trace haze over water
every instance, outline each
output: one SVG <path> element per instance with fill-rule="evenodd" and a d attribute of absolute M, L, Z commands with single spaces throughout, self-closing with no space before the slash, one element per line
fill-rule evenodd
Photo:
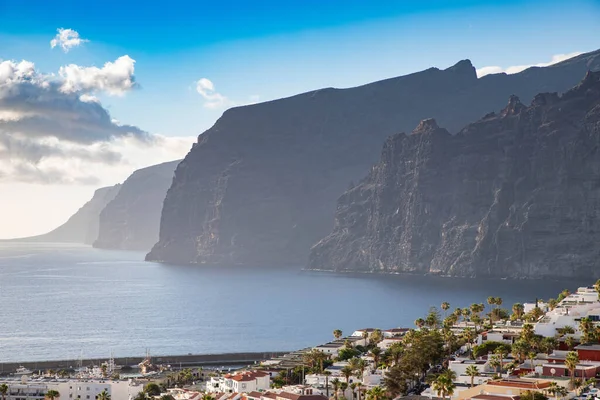
<path fill-rule="evenodd" d="M 408 276 L 352 276 L 301 271 L 297 268 L 274 269 L 203 266 L 176 266 L 142 262 L 144 253 L 98 250 L 83 245 L 0 243 L 0 362 L 76 358 L 83 357 L 106 357 L 112 350 L 115 356 L 142 356 L 148 348 L 152 355 L 293 350 L 322 343 L 330 339 L 332 330 L 338 328 L 348 334 L 355 329 L 369 327 L 409 327 L 431 307 L 448 300 L 452 307 L 463 307 L 475 302 L 485 302 L 488 296 L 502 296 L 506 308 L 517 302 L 553 297 L 564 288 L 574 289 L 593 282 L 581 281 L 527 281 L 485 280 Z"/>

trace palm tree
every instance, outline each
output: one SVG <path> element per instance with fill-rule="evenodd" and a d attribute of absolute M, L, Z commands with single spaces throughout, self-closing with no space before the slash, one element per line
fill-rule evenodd
<path fill-rule="evenodd" d="M 58 391 L 54 390 L 48 390 L 45 395 L 45 399 L 50 400 L 55 400 L 60 397 L 60 393 Z"/>
<path fill-rule="evenodd" d="M 354 399 L 356 396 L 356 390 L 359 385 L 358 383 L 354 382 L 351 385 L 350 383 L 350 387 L 352 391 L 352 398 Z"/>
<path fill-rule="evenodd" d="M 359 379 L 362 379 L 364 374 L 364 372 L 367 367 L 367 363 L 364 359 L 360 358 L 357 362 L 356 366 L 358 371 L 360 372 Z"/>
<path fill-rule="evenodd" d="M 516 319 L 520 320 L 522 317 L 524 313 L 524 308 L 523 304 L 519 303 L 515 303 L 512 307 L 512 311 L 516 318 Z"/>
<path fill-rule="evenodd" d="M 422 328 L 425 324 L 425 320 L 423 318 L 419 318 L 415 320 L 414 323 L 418 328 Z"/>
<path fill-rule="evenodd" d="M 334 391 L 334 396 L 335 400 L 338 400 L 338 391 L 340 387 L 340 380 L 336 378 L 335 378 L 331 380 L 331 384 Z"/>
<path fill-rule="evenodd" d="M 202 400 L 214 400 L 214 398 L 211 394 L 207 393 L 206 393 L 202 396 Z"/>
<path fill-rule="evenodd" d="M 531 365 L 532 373 L 536 374 L 535 373 L 534 359 L 537 357 L 537 353 L 534 351 L 530 351 L 528 354 L 528 356 L 531 362 Z"/>
<path fill-rule="evenodd" d="M 325 376 L 325 379 L 326 395 L 329 400 L 329 377 L 331 374 L 331 372 L 326 370 L 327 371 L 323 371 L 323 375 Z"/>
<path fill-rule="evenodd" d="M 446 400 L 445 399 L 447 395 L 452 396 L 454 392 L 455 387 L 451 373 L 443 373 L 438 375 L 435 379 L 431 384 L 432 389 L 439 395 L 441 394 L 442 400 Z M 448 372 L 449 370 L 445 371 Z"/>
<path fill-rule="evenodd" d="M 558 389 L 557 394 L 560 398 L 563 398 L 568 395 L 568 390 L 564 387 L 560 386 Z"/>
<path fill-rule="evenodd" d="M 463 337 L 468 345 L 469 351 L 470 352 L 472 352 L 472 343 L 475 338 L 476 338 L 476 334 L 472 328 L 465 328 L 462 333 Z"/>
<path fill-rule="evenodd" d="M 569 351 L 571 352 L 567 353 L 565 361 L 565 365 L 569 371 L 570 376 L 571 386 L 573 386 L 573 383 L 575 378 L 575 374 L 576 368 L 579 363 L 579 360 L 578 353 L 573 351 Z"/>
<path fill-rule="evenodd" d="M 500 364 L 500 373 L 501 371 L 501 374 L 504 369 L 504 364 L 503 362 L 505 357 L 508 355 L 508 351 L 506 347 L 504 346 L 498 346 L 494 352 L 498 357 Z"/>
<path fill-rule="evenodd" d="M 488 362 L 489 366 L 493 368 L 494 372 L 498 373 L 498 368 L 499 368 L 501 364 L 498 357 L 499 356 L 493 355 L 489 358 Z"/>
<path fill-rule="evenodd" d="M 500 297 L 496 297 L 495 300 L 495 305 L 497 306 L 501 306 L 503 302 L 502 298 Z"/>
<path fill-rule="evenodd" d="M 364 346 L 367 346 L 368 342 L 368 333 L 366 330 L 362 332 L 362 335 L 361 335 L 364 341 Z"/>
<path fill-rule="evenodd" d="M 383 400 L 386 398 L 386 394 L 385 390 L 381 387 L 379 386 L 375 386 L 367 392 L 367 399 L 370 400 Z"/>
<path fill-rule="evenodd" d="M 349 383 L 349 379 L 352 375 L 354 371 L 354 369 L 349 365 L 345 365 L 340 371 L 341 374 L 345 377 L 346 381 L 346 383 Z"/>
<path fill-rule="evenodd" d="M 583 379 L 581 378 L 576 378 L 573 383 L 576 390 L 576 393 L 579 397 L 580 393 L 580 389 L 583 387 L 584 383 Z"/>
<path fill-rule="evenodd" d="M 140 391 L 134 398 L 134 400 L 148 400 L 150 398 L 149 395 L 144 391 Z"/>
<path fill-rule="evenodd" d="M 362 394 L 366 389 L 366 387 L 361 384 L 363 383 L 358 383 L 358 390 L 357 388 L 358 396 L 358 400 L 361 400 Z"/>
<path fill-rule="evenodd" d="M 340 339 L 341 338 L 343 334 L 342 330 L 338 329 L 336 329 L 333 331 L 333 335 L 336 340 Z"/>
<path fill-rule="evenodd" d="M 594 327 L 593 323 L 590 318 L 586 317 L 584 317 L 580 319 L 579 327 L 582 333 L 582 342 L 585 344 L 591 342 L 594 338 Z"/>
<path fill-rule="evenodd" d="M 382 352 L 381 348 L 377 347 L 374 347 L 370 352 L 370 354 L 373 358 L 375 367 L 375 371 L 378 367 L 380 358 Z"/>
<path fill-rule="evenodd" d="M 97 400 L 111 400 L 111 396 L 105 389 L 97 396 Z"/>
<path fill-rule="evenodd" d="M 559 385 L 555 382 L 551 382 L 549 386 L 546 390 L 548 393 L 554 397 L 556 397 L 558 391 Z"/>
<path fill-rule="evenodd" d="M 471 365 L 467 367 L 465 372 L 470 378 L 470 387 L 472 388 L 474 385 L 474 378 L 478 376 L 479 376 L 479 371 L 475 365 Z"/>
<path fill-rule="evenodd" d="M 444 316 L 446 316 L 446 313 L 447 311 L 450 307 L 450 303 L 446 302 L 444 302 L 441 304 L 441 308 L 444 312 Z"/>
<path fill-rule="evenodd" d="M 8 392 L 8 388 L 9 389 L 7 384 L 1 384 L 0 387 L 0 393 L 2 400 L 5 400 L 5 398 Z"/>
<path fill-rule="evenodd" d="M 569 336 L 565 338 L 565 345 L 567 346 L 568 350 L 573 350 L 575 342 L 574 338 L 571 336 Z"/>
<path fill-rule="evenodd" d="M 349 384 L 346 382 L 340 382 L 340 391 L 342 392 L 343 398 L 345 398 L 345 394 L 347 389 L 348 389 Z"/>

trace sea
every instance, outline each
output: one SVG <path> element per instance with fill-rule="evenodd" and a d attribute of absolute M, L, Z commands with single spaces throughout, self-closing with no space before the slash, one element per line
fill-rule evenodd
<path fill-rule="evenodd" d="M 327 342 L 336 328 L 347 334 L 362 328 L 412 327 L 415 319 L 424 316 L 431 307 L 446 301 L 454 308 L 485 302 L 488 296 L 501 297 L 506 308 L 517 302 L 527 302 L 553 297 L 566 288 L 571 290 L 593 283 L 588 281 L 492 280 L 448 278 L 401 275 L 338 274 L 306 271 L 296 265 L 277 268 L 253 268 L 200 265 L 177 266 L 143 261 L 144 253 L 138 252 L 101 250 L 81 245 L 22 243 L 0 242 L 0 362 L 9 362 L 108 357 L 111 352 L 117 357 L 143 356 L 147 351 L 152 355 L 207 354 L 253 351 L 263 352 L 295 350 Z"/>

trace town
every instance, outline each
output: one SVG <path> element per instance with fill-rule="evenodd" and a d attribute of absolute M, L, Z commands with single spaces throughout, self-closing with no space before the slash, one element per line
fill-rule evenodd
<path fill-rule="evenodd" d="M 413 399 L 504 400 L 589 399 L 597 396 L 596 379 L 600 373 L 600 281 L 591 287 L 579 287 L 573 294 L 566 289 L 553 299 L 511 305 L 509 310 L 498 297 L 488 297 L 485 302 L 455 309 L 447 302 L 429 310 L 428 314 L 416 320 L 414 328 L 360 329 L 345 335 L 341 330 L 333 330 L 331 342 L 270 358 L 242 368 L 173 366 L 156 363 L 149 355 L 137 366 L 117 366 L 112 358 L 98 366 L 81 367 L 74 369 L 31 371 L 23 367 L 0 378 L 0 395 L 3 400 L 147 400 L 378 400 L 402 398 Z"/>

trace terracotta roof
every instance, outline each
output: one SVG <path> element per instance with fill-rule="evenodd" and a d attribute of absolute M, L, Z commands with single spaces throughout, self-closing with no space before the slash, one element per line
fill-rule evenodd
<path fill-rule="evenodd" d="M 260 397 L 266 397 L 271 399 L 275 399 L 277 398 L 277 394 L 275 393 L 269 392 L 265 392 L 267 393 L 262 393 L 262 396 Z"/>
<path fill-rule="evenodd" d="M 550 381 L 530 381 L 518 379 L 504 379 L 506 380 L 491 381 L 487 383 L 490 385 L 499 386 L 520 388 L 525 389 L 544 389 L 550 386 Z"/>
<path fill-rule="evenodd" d="M 481 394 L 471 397 L 471 399 L 484 400 L 519 400 L 521 396 L 506 396 L 500 395 L 482 394 Z"/>
<path fill-rule="evenodd" d="M 248 372 L 238 373 L 240 374 L 230 375 L 232 374 L 225 375 L 226 378 L 231 379 L 238 382 L 245 382 L 252 381 L 258 378 L 263 377 L 270 376 L 270 374 L 266 372 L 260 371 L 246 371 Z"/>
<path fill-rule="evenodd" d="M 304 395 L 286 392 L 282 392 L 277 394 L 277 397 L 286 398 L 284 399 L 293 400 L 322 400 L 327 399 L 327 397 L 323 395 Z"/>
<path fill-rule="evenodd" d="M 253 391 L 246 394 L 248 395 L 246 396 L 254 398 L 258 398 L 260 399 L 263 393 L 257 391 Z"/>
<path fill-rule="evenodd" d="M 387 332 L 394 333 L 399 333 L 406 332 L 410 330 L 410 328 L 391 328 L 393 329 L 388 329 L 383 332 Z"/>

